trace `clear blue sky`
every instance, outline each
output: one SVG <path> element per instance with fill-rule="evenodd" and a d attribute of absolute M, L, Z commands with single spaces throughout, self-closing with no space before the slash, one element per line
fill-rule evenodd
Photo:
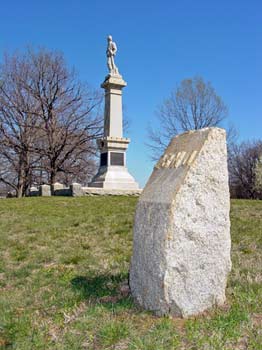
<path fill-rule="evenodd" d="M 210 81 L 229 108 L 229 118 L 239 130 L 240 139 L 262 138 L 262 4 L 261 0 L 249 1 L 222 0 L 218 1 L 204 0 L 167 0 L 163 1 L 147 0 L 142 1 L 134 0 L 97 1 L 79 0 L 15 0 L 1 2 L 0 29 L 0 52 L 23 48 L 28 45 L 44 46 L 50 49 L 57 49 L 63 52 L 70 66 L 76 67 L 81 79 L 98 88 L 107 73 L 105 56 L 106 36 L 111 33 L 119 48 L 116 62 L 122 75 L 128 84 L 124 91 L 124 101 L 125 109 L 131 122 L 131 127 L 128 136 L 132 139 L 128 153 L 128 168 L 143 187 L 154 166 L 149 159 L 148 151 L 145 145 L 148 125 L 155 122 L 155 109 L 182 79 L 196 75 Z"/>

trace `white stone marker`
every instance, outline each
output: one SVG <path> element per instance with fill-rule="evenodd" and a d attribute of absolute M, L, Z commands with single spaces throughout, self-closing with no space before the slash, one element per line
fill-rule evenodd
<path fill-rule="evenodd" d="M 230 250 L 231 246 L 229 213 L 230 207 L 228 180 L 226 138 L 225 130 L 217 128 L 206 128 L 196 131 L 192 131 L 179 135 L 172 140 L 157 164 L 139 200 L 136 211 L 134 227 L 134 243 L 130 274 L 130 286 L 133 297 L 143 307 L 160 315 L 168 314 L 183 317 L 197 314 L 215 305 L 222 305 L 225 301 L 225 291 L 228 274 L 231 268 Z"/>
<path fill-rule="evenodd" d="M 38 196 L 39 195 L 39 191 L 37 187 L 35 186 L 31 186 L 29 190 L 29 195 L 32 196 Z"/>
<path fill-rule="evenodd" d="M 139 187 L 137 183 L 128 171 L 126 164 L 126 151 L 130 142 L 130 139 L 123 137 L 122 114 L 122 90 L 127 84 L 119 73 L 118 69 L 113 61 L 117 51 L 116 44 L 112 41 L 112 37 L 108 35 L 107 62 L 109 72 L 101 86 L 105 91 L 104 125 L 104 137 L 96 141 L 100 151 L 100 166 L 98 172 L 92 180 L 88 187 L 93 187 L 102 188 L 110 190 L 137 190 Z"/>
<path fill-rule="evenodd" d="M 51 196 L 51 187 L 50 185 L 42 184 L 44 185 L 40 185 L 39 191 L 39 195 L 42 196 Z"/>
<path fill-rule="evenodd" d="M 82 196 L 84 195 L 83 190 L 81 184 L 77 183 L 72 183 L 70 186 L 70 188 L 71 196 L 76 197 Z"/>
<path fill-rule="evenodd" d="M 58 182 L 57 182 L 52 185 L 51 186 L 51 190 L 54 195 L 56 193 L 54 192 L 64 189 L 64 185 Z"/>

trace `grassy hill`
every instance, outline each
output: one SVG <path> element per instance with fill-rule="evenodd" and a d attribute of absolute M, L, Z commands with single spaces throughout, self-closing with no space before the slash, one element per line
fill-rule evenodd
<path fill-rule="evenodd" d="M 228 303 L 221 309 L 217 309 L 195 318 L 185 320 L 157 317 L 136 307 L 128 293 L 127 284 L 129 264 L 132 251 L 132 231 L 133 217 L 137 199 L 124 197 L 110 197 L 68 198 L 35 198 L 0 200 L 0 349 L 16 349 L 20 350 L 39 349 L 71 349 L 166 350 L 182 349 L 207 350 L 212 349 L 223 350 L 242 349 L 257 350 L 262 349 L 262 201 L 233 201 L 231 215 L 233 245 L 232 250 L 233 269 L 228 282 L 227 295 Z"/>

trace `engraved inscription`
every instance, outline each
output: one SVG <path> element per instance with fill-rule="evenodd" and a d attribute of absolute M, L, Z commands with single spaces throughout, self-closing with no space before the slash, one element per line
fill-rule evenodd
<path fill-rule="evenodd" d="M 111 159 L 110 164 L 110 165 L 117 166 L 124 166 L 124 153 L 112 152 L 110 154 Z"/>
<path fill-rule="evenodd" d="M 161 158 L 156 166 L 157 169 L 164 168 L 175 169 L 179 167 L 180 166 L 184 166 L 191 165 L 194 161 L 197 155 L 198 151 L 195 150 L 191 152 L 182 151 L 177 153 L 170 153 L 166 154 Z"/>

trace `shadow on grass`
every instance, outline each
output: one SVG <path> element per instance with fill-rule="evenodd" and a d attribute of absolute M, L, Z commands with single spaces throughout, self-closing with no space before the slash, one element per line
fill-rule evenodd
<path fill-rule="evenodd" d="M 91 304 L 96 305 L 101 305 L 111 311 L 136 308 L 131 297 L 129 293 L 128 280 L 128 274 L 119 274 L 115 275 L 100 275 L 93 277 L 82 276 L 78 276 L 71 280 L 72 287 L 76 292 L 80 293 L 81 299 L 88 300 Z"/>
<path fill-rule="evenodd" d="M 78 276 L 72 279 L 71 283 L 74 290 L 80 292 L 80 293 L 84 299 L 101 299 L 101 298 L 106 300 L 106 297 L 121 296 L 121 287 L 127 286 L 128 274 L 118 274 L 116 275 L 101 275 L 92 277 L 84 276 Z"/>

